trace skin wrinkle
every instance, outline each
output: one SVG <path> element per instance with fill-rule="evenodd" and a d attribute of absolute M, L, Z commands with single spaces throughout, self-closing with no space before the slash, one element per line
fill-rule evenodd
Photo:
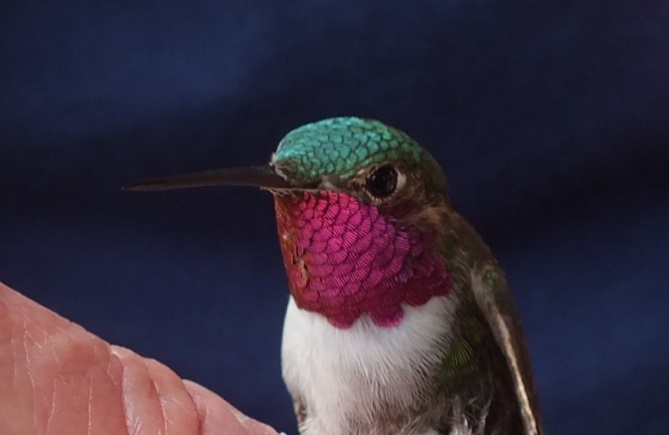
<path fill-rule="evenodd" d="M 123 364 L 121 360 L 114 351 L 115 346 L 109 346 L 109 362 L 106 368 L 106 372 L 111 379 L 116 381 L 115 384 L 120 385 L 121 403 L 121 408 L 124 426 L 125 435 L 131 435 L 129 424 L 129 417 L 126 404 L 124 383 L 123 370 Z M 115 376 L 114 369 L 116 366 L 118 374 Z"/>
<path fill-rule="evenodd" d="M 250 420 L 250 418 L 243 414 L 239 411 L 235 409 L 230 410 L 240 424 L 241 423 L 244 426 L 248 425 L 247 424 Z"/>
<path fill-rule="evenodd" d="M 90 375 L 88 377 L 88 404 L 87 415 L 88 419 L 87 426 L 87 434 L 90 435 L 92 434 L 92 405 L 93 401 L 92 392 L 92 379 Z"/>
<path fill-rule="evenodd" d="M 127 420 L 131 433 L 143 433 L 151 428 L 145 427 L 138 428 L 137 421 L 142 416 L 156 433 L 170 434 L 193 433 L 197 430 L 200 424 L 197 418 L 196 406 L 192 402 L 182 380 L 168 368 L 155 360 L 143 358 L 128 350 L 113 345 L 112 350 L 120 359 L 124 366 L 124 401 L 128 415 Z M 138 394 L 145 399 L 128 400 L 128 397 L 136 397 Z"/>
<path fill-rule="evenodd" d="M 37 430 L 37 424 L 35 412 L 34 393 L 35 382 L 32 378 L 31 365 L 29 361 L 30 356 L 24 333 L 28 322 L 25 317 L 16 315 L 13 304 L 9 301 L 3 299 L 0 286 L 0 373 L 11 376 L 11 381 L 4 383 L 0 383 L 0 397 L 11 398 L 5 400 L 4 405 L 0 407 L 0 433 L 32 433 Z M 8 425 L 10 429 L 5 432 L 1 429 Z M 27 389 L 25 383 L 30 384 Z"/>
<path fill-rule="evenodd" d="M 19 365 L 18 363 L 19 359 L 17 354 L 16 345 L 16 337 L 14 333 L 14 328 L 10 328 L 10 343 L 12 355 L 12 381 L 13 390 L 16 391 L 18 388 L 17 381 L 18 383 L 18 369 Z"/>
<path fill-rule="evenodd" d="M 38 426 L 37 417 L 34 400 L 36 389 L 35 380 L 32 372 L 33 364 L 31 363 L 30 354 L 28 350 L 28 340 L 30 339 L 33 345 L 37 345 L 36 340 L 34 340 L 28 330 L 27 326 L 27 322 L 24 318 L 22 328 L 24 332 L 23 335 L 22 345 L 23 343 L 23 350 L 25 354 L 26 365 L 24 366 L 28 369 L 26 371 L 30 382 L 31 392 L 30 390 L 31 404 L 31 410 L 33 417 L 33 423 L 35 428 L 39 427 Z M 42 347 L 38 345 L 38 349 Z M 15 368 L 16 371 L 16 365 Z"/>
<path fill-rule="evenodd" d="M 137 418 L 137 404 L 132 402 L 132 393 L 133 383 L 130 377 L 130 371 L 137 366 L 135 362 L 130 360 L 131 356 L 131 352 L 123 348 L 112 346 L 111 352 L 118 358 L 122 366 L 122 396 L 125 419 L 127 430 L 130 435 L 140 435 L 143 430 L 143 426 L 141 418 Z M 144 413 L 146 418 L 148 413 Z"/>
<path fill-rule="evenodd" d="M 160 394 L 156 381 L 151 372 L 148 368 L 146 362 L 142 361 L 147 369 L 150 377 L 151 382 L 151 386 L 152 386 L 155 392 L 159 406 L 161 414 L 162 430 L 161 435 L 168 435 L 165 408 L 163 403 L 163 399 Z"/>
<path fill-rule="evenodd" d="M 84 413 L 88 406 L 87 400 L 89 392 L 87 384 L 98 369 L 104 355 L 100 350 L 106 345 L 93 339 L 90 335 L 79 328 L 57 328 L 56 333 L 48 336 L 44 340 L 46 353 L 50 358 L 39 358 L 37 363 L 38 377 L 42 382 L 52 376 L 54 389 L 49 412 L 49 431 L 60 433 L 71 425 L 72 430 L 83 432 L 88 423 L 88 416 Z M 67 417 L 67 406 L 75 406 L 82 411 Z M 36 356 L 41 354 L 36 348 Z"/>
<path fill-rule="evenodd" d="M 198 427 L 199 423 L 195 417 L 187 419 L 183 419 L 179 422 L 173 421 L 171 417 L 178 414 L 192 416 L 196 416 L 196 408 L 190 396 L 186 390 L 182 379 L 175 375 L 169 368 L 157 361 L 152 359 L 143 359 L 144 363 L 147 367 L 157 390 L 164 417 L 165 429 L 168 434 L 178 434 L 186 432 L 190 433 Z"/>
<path fill-rule="evenodd" d="M 55 379 L 52 382 L 52 392 L 51 397 L 49 401 L 50 406 L 47 419 L 45 431 L 46 435 L 50 433 L 51 425 L 54 416 L 55 406 L 55 400 L 57 387 L 57 383 Z"/>
<path fill-rule="evenodd" d="M 10 363 L 12 366 L 12 392 L 16 394 L 19 390 L 18 382 L 19 382 L 19 352 L 18 348 L 20 344 L 16 343 L 19 341 L 17 333 L 15 334 L 16 329 L 10 324 L 9 327 L 9 340 L 11 352 L 11 359 Z M 0 299 L 0 312 L 6 320 L 9 316 L 9 309 Z M 21 339 L 21 343 L 25 350 L 25 344 Z M 30 403 L 34 410 L 34 403 Z M 27 354 L 23 356 L 27 359 Z M 33 424 L 34 420 L 34 412 L 33 413 Z M 36 423 L 34 427 L 37 427 Z"/>

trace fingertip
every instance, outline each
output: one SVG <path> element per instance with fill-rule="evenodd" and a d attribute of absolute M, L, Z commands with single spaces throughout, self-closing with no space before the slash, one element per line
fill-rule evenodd
<path fill-rule="evenodd" d="M 220 433 L 220 428 L 226 428 L 225 434 L 236 435 L 279 435 L 276 431 L 269 426 L 259 422 L 245 415 L 214 393 L 206 388 L 196 383 L 189 380 L 183 380 L 184 385 L 191 396 L 198 412 L 200 420 L 201 434 L 206 435 Z"/>
<path fill-rule="evenodd" d="M 123 400 L 127 424 L 130 433 L 143 432 L 150 433 L 159 432 L 185 434 L 196 434 L 199 430 L 199 423 L 196 410 L 189 394 L 178 376 L 169 368 L 155 360 L 142 357 L 130 350 L 117 346 L 112 346 L 112 352 L 119 360 L 123 368 L 122 382 L 123 386 Z"/>

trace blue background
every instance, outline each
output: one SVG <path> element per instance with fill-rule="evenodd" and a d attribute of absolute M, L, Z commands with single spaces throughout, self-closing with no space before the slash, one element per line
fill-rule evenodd
<path fill-rule="evenodd" d="M 180 375 L 208 386 L 251 415 L 286 431 L 294 431 L 292 409 L 280 376 L 279 351 L 283 312 L 288 298 L 269 194 L 251 189 L 208 189 L 147 194 L 120 192 L 120 186 L 143 178 L 189 171 L 266 162 L 282 135 L 298 125 L 330 116 L 351 115 L 377 118 L 406 131 L 435 154 L 449 177 L 453 201 L 483 234 L 508 274 L 527 330 L 547 428 L 553 433 L 669 433 L 669 291 L 669 24 L 669 4 L 665 1 L 367 1 L 205 1 L 106 2 L 73 0 L 4 4 L 0 20 L 0 279 L 104 338 L 165 362 Z"/>

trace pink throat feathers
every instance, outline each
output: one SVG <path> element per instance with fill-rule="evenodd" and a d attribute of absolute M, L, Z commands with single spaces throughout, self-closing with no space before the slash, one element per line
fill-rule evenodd
<path fill-rule="evenodd" d="M 444 263 L 433 253 L 433 235 L 420 233 L 417 229 L 400 227 L 390 211 L 385 213 L 376 206 L 362 203 L 349 195 L 340 192 L 320 191 L 316 193 L 304 192 L 301 197 L 277 196 L 275 202 L 282 253 L 292 295 L 299 308 L 319 313 L 327 318 L 337 328 L 349 328 L 362 314 L 368 314 L 376 326 L 391 327 L 400 324 L 404 315 L 401 304 L 421 306 L 435 296 L 447 295 L 452 287 L 452 281 Z"/>

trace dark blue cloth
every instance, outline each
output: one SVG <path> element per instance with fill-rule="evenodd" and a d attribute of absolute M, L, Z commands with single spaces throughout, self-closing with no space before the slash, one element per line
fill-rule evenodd
<path fill-rule="evenodd" d="M 537 1 L 226 1 L 96 2 L 75 0 L 67 2 L 5 2 L 0 22 L 0 280 L 107 339 L 163 361 L 182 376 L 208 386 L 251 415 L 284 430 L 294 431 L 292 409 L 280 375 L 279 347 L 287 293 L 269 194 L 234 188 L 143 194 L 122 193 L 119 186 L 151 176 L 266 162 L 281 136 L 298 125 L 333 115 L 374 117 L 406 131 L 433 152 L 447 172 L 453 201 L 481 232 L 506 270 L 526 327 L 547 428 L 554 434 L 669 433 L 669 290 L 669 25 L 667 1 L 626 2 L 621 0 Z"/>

